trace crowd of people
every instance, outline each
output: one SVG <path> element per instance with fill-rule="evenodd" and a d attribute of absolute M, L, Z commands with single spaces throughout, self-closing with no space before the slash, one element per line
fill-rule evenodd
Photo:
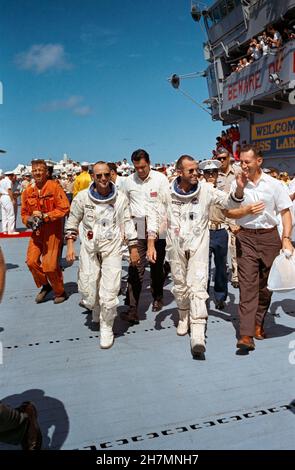
<path fill-rule="evenodd" d="M 237 60 L 231 63 L 231 72 L 239 72 L 254 62 L 258 60 L 262 57 L 270 54 L 274 54 L 287 42 L 291 40 L 295 39 L 295 31 L 290 29 L 284 26 L 281 34 L 271 23 L 266 30 L 262 31 L 260 35 L 252 38 L 249 44 L 245 55 Z"/>
<path fill-rule="evenodd" d="M 276 169 L 262 170 L 263 158 L 261 153 L 253 144 L 242 145 L 238 162 L 234 161 L 230 152 L 225 145 L 215 151 L 214 158 L 199 162 L 189 155 L 183 155 L 178 158 L 169 177 L 158 167 L 160 171 L 152 169 L 149 154 L 141 148 L 133 152 L 131 158 L 134 171 L 124 178 L 118 164 L 99 161 L 94 164 L 89 173 L 89 163 L 82 162 L 81 171 L 71 183 L 53 177 L 45 161 L 41 159 L 32 161 L 32 180 L 26 176 L 20 183 L 22 221 L 32 232 L 28 247 L 26 261 L 36 286 L 40 290 L 35 299 L 37 304 L 45 302 L 49 293 L 53 291 L 55 305 L 67 300 L 60 263 L 62 245 L 65 239 L 67 261 L 72 264 L 76 259 L 75 242 L 80 241 L 78 288 L 81 297 L 80 306 L 92 311 L 92 321 L 100 324 L 100 348 L 110 349 L 114 342 L 113 324 L 117 313 L 118 297 L 121 285 L 122 253 L 129 251 L 129 268 L 125 303 L 128 309 L 121 317 L 132 325 L 140 322 L 140 301 L 144 273 L 148 262 L 150 266 L 152 305 L 152 312 L 159 312 L 165 304 L 163 289 L 169 266 L 178 313 L 177 336 L 190 335 L 190 346 L 193 357 L 206 352 L 206 333 L 210 277 L 213 276 L 213 292 L 216 309 L 224 310 L 228 295 L 228 248 L 231 256 L 231 284 L 240 291 L 239 304 L 240 327 L 237 349 L 249 352 L 255 349 L 255 340 L 265 340 L 264 321 L 271 299 L 271 293 L 267 288 L 267 280 L 272 263 L 282 248 L 292 253 L 293 201 L 295 197 L 295 182 L 279 181 L 280 174 Z M 25 403 L 17 410 L 0 404 L 0 440 L 13 443 L 21 442 L 23 448 L 40 449 L 42 440 L 33 403 Z M 2 209 L 7 206 L 7 196 L 13 204 L 14 191 L 9 184 L 4 184 L 0 181 Z M 238 137 L 237 129 L 233 127 L 220 138 L 225 144 L 228 136 Z M 214 257 L 215 271 L 211 272 L 211 258 Z M 3 269 L 0 285 L 4 286 Z M 5 229 L 7 218 L 1 223 Z M 3 193 L 3 188 L 7 188 L 8 194 Z"/>
<path fill-rule="evenodd" d="M 222 149 L 226 149 L 233 157 L 235 161 L 239 161 L 240 153 L 240 134 L 239 127 L 232 125 L 231 127 L 221 132 L 221 135 L 216 137 L 216 149 L 212 152 L 214 157 L 218 151 Z"/>
<path fill-rule="evenodd" d="M 239 143 L 239 129 L 233 126 L 219 136 L 213 159 L 199 162 L 189 155 L 182 155 L 175 164 L 151 167 L 149 155 L 142 149 L 136 150 L 131 157 L 132 164 L 97 162 L 90 168 L 89 162 L 83 162 L 75 178 L 62 174 L 55 178 L 44 160 L 33 160 L 31 178 L 26 174 L 15 191 L 12 186 L 12 175 L 7 175 L 0 182 L 2 212 L 6 210 L 6 199 L 15 200 L 15 195 L 21 193 L 21 215 L 24 225 L 32 231 L 26 261 L 37 287 L 41 289 L 36 298 L 36 303 L 43 303 L 52 290 L 55 305 L 67 300 L 60 263 L 62 247 L 65 238 L 67 247 L 66 259 L 71 264 L 76 258 L 75 241 L 80 240 L 78 287 L 81 296 L 80 305 L 92 311 L 93 320 L 100 323 L 100 344 L 102 349 L 109 349 L 114 343 L 113 326 L 121 283 L 122 253 L 128 251 L 130 262 L 125 303 L 129 308 L 122 318 L 134 324 L 139 322 L 139 306 L 147 255 L 150 262 L 152 308 L 154 312 L 160 311 L 165 303 L 162 289 L 169 269 L 174 283 L 173 291 L 179 311 L 179 324 L 176 332 L 181 336 L 191 330 L 191 348 L 194 353 L 205 352 L 205 332 L 211 260 L 214 256 L 214 300 L 217 309 L 224 309 L 228 294 L 228 277 L 227 260 L 229 252 L 231 263 L 231 283 L 234 288 L 240 288 L 241 295 L 240 306 L 241 318 L 250 314 L 244 306 L 250 302 L 245 292 L 250 267 L 245 267 L 243 242 L 247 236 L 253 239 L 260 230 L 277 237 L 277 243 L 269 258 L 273 259 L 279 245 L 277 226 L 282 237 L 291 237 L 292 227 L 289 216 L 295 189 L 294 184 L 274 169 L 262 170 L 262 155 L 253 145 L 243 146 L 236 161 L 232 156 L 234 144 Z M 274 189 L 270 194 L 252 196 L 254 179 Z M 268 294 L 264 291 L 258 326 L 262 327 L 265 313 L 269 303 Z M 241 328 L 241 337 L 254 338 L 255 326 Z M 242 347 L 253 343 L 248 339 L 237 344 Z M 3 188 L 10 186 L 5 181 L 11 182 L 9 194 L 3 194 Z M 282 238 L 283 246 L 291 244 L 290 238 Z M 8 217 L 2 219 L 3 231 Z M 272 264 L 267 261 L 264 274 Z M 129 172 L 129 176 L 122 176 L 123 172 Z"/>

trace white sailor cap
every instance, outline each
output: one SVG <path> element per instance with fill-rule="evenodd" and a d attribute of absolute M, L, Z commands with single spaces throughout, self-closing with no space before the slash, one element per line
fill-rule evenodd
<path fill-rule="evenodd" d="M 14 173 L 14 171 L 10 170 L 12 171 L 6 171 L 5 174 L 7 176 L 15 174 Z"/>
<path fill-rule="evenodd" d="M 80 166 L 82 167 L 87 166 L 87 167 L 91 164 L 88 162 L 85 161 L 81 162 Z"/>
<path fill-rule="evenodd" d="M 216 160 L 204 160 L 199 163 L 199 169 L 203 170 L 204 171 L 211 170 L 211 171 L 219 169 L 221 165 L 220 161 Z"/>

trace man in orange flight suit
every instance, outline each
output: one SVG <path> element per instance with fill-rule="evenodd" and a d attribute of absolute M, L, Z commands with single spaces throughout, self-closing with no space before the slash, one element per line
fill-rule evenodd
<path fill-rule="evenodd" d="M 48 172 L 46 164 L 44 160 L 32 160 L 32 175 L 35 182 L 26 188 L 22 194 L 22 201 L 21 214 L 23 223 L 29 228 L 33 229 L 27 252 L 27 264 L 32 274 L 37 287 L 43 287 L 36 298 L 36 303 L 44 302 L 48 293 L 53 290 L 55 296 L 54 303 L 57 304 L 64 302 L 68 296 L 64 289 L 62 272 L 58 263 L 63 237 L 63 219 L 69 212 L 69 203 L 65 193 L 59 183 L 53 180 L 48 180 Z"/>

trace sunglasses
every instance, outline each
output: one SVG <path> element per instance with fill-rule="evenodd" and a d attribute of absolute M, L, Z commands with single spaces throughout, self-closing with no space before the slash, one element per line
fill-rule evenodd
<path fill-rule="evenodd" d="M 220 161 L 224 161 L 227 160 L 227 157 L 216 157 L 216 159 Z"/>
<path fill-rule="evenodd" d="M 108 173 L 104 173 L 94 174 L 95 178 L 100 180 L 103 177 L 107 178 L 110 177 L 110 172 L 106 172 Z"/>
<path fill-rule="evenodd" d="M 190 174 L 193 174 L 194 172 L 198 174 L 199 172 L 199 170 L 197 169 L 191 169 L 187 170 L 184 171 L 186 171 Z"/>
<path fill-rule="evenodd" d="M 218 170 L 204 170 L 204 176 L 216 176 L 214 175 L 218 174 Z"/>

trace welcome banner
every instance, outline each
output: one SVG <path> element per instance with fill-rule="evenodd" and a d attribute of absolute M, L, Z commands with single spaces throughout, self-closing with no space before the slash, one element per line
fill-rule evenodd
<path fill-rule="evenodd" d="M 291 150 L 295 152 L 295 117 L 287 118 L 269 121 L 257 124 L 251 126 L 251 141 L 259 146 L 262 151 L 273 153 L 285 153 Z"/>

